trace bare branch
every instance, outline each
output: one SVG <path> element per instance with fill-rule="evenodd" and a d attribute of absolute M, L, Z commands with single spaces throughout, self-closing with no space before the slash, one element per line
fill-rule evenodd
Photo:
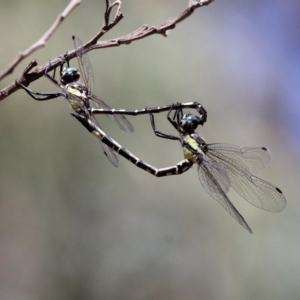
<path fill-rule="evenodd" d="M 90 48 L 90 50 L 101 48 L 104 48 L 118 46 L 124 44 L 128 44 L 135 40 L 141 39 L 154 34 L 160 34 L 167 38 L 168 31 L 174 29 L 176 25 L 184 20 L 192 14 L 194 10 L 200 7 L 209 5 L 214 0 L 198 0 L 200 1 L 195 1 L 182 13 L 178 16 L 157 27 L 153 26 L 149 27 L 148 25 L 144 25 L 133 32 L 129 34 L 122 37 L 106 41 L 99 42 Z"/>
<path fill-rule="evenodd" d="M 130 33 L 122 37 L 100 42 L 97 41 L 107 32 L 116 25 L 124 17 L 120 10 L 122 2 L 118 0 L 110 4 L 109 0 L 106 0 L 106 10 L 104 16 L 104 24 L 98 33 L 89 41 L 82 46 L 88 52 L 95 49 L 113 47 L 119 46 L 123 44 L 129 44 L 134 41 L 141 39 L 154 34 L 159 34 L 167 37 L 169 30 L 174 29 L 176 25 L 190 16 L 197 8 L 208 5 L 215 0 L 197 0 L 191 1 L 187 9 L 185 10 L 178 16 L 169 20 L 163 24 L 157 27 L 153 26 L 144 25 Z M 69 61 L 76 56 L 76 49 L 74 49 L 48 62 L 29 73 L 24 72 L 19 81 L 26 86 L 44 75 L 46 70 L 50 71 L 61 65 L 65 60 Z M 20 88 L 15 82 L 0 91 L 0 101 L 4 99 L 11 94 Z M 113 22 L 109 22 L 111 11 L 114 6 L 118 6 Z"/>
<path fill-rule="evenodd" d="M 81 0 L 72 0 L 62 13 L 60 13 L 55 21 L 45 34 L 35 43 L 28 48 L 22 52 L 19 52 L 15 58 L 9 63 L 9 65 L 4 68 L 2 72 L 0 72 L 0 79 L 1 81 L 4 77 L 13 72 L 14 68 L 25 58 L 40 48 L 44 47 L 47 41 L 53 34 L 62 22 L 75 8 L 77 6 L 81 3 Z"/>
<path fill-rule="evenodd" d="M 89 48 L 88 47 L 97 43 L 97 42 L 102 36 L 116 25 L 118 24 L 118 23 L 124 16 L 121 12 L 121 7 L 122 3 L 120 0 L 116 0 L 114 3 L 110 4 L 108 0 L 106 0 L 106 10 L 104 16 L 104 24 L 101 29 L 90 41 L 85 44 L 85 47 Z M 114 6 L 118 6 L 115 16 L 114 20 L 110 23 L 109 21 L 111 12 Z"/>
<path fill-rule="evenodd" d="M 106 7 L 105 18 L 105 27 L 104 29 L 108 30 L 111 24 L 115 25 L 116 20 L 122 15 L 121 10 L 121 5 L 122 5 L 121 1 L 118 0 L 116 1 L 110 5 L 108 0 L 107 2 L 106 0 L 107 9 Z M 118 6 L 114 21 L 111 23 L 109 23 L 109 19 L 111 11 L 114 6 Z"/>

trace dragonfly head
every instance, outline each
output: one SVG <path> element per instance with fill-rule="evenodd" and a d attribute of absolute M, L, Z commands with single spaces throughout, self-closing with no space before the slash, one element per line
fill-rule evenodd
<path fill-rule="evenodd" d="M 61 74 L 61 78 L 60 79 L 61 83 L 65 85 L 66 84 L 73 82 L 77 82 L 79 80 L 80 76 L 80 74 L 77 68 L 73 67 L 66 67 L 62 70 Z"/>
<path fill-rule="evenodd" d="M 193 133 L 198 126 L 203 124 L 203 122 L 202 118 L 199 117 L 191 114 L 184 114 L 181 119 L 179 125 L 181 130 L 185 133 Z"/>

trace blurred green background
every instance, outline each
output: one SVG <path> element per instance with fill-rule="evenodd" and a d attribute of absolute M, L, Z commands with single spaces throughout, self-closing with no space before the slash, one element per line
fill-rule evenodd
<path fill-rule="evenodd" d="M 71 109 L 64 98 L 38 103 L 21 90 L 0 103 L 0 300 L 67 299 L 164 299 L 188 300 L 199 299 L 299 299 L 300 257 L 299 185 L 300 77 L 299 1 L 261 1 L 217 0 L 207 7 L 201 8 L 170 32 L 168 38 L 154 36 L 123 46 L 89 52 L 95 73 L 95 93 L 115 108 L 139 108 L 166 105 L 179 101 L 200 101 L 208 112 L 208 121 L 200 132 L 208 142 L 220 142 L 248 146 L 266 146 L 272 151 L 272 163 L 259 176 L 282 189 L 287 199 L 287 207 L 282 213 L 272 214 L 253 207 L 232 191 L 228 194 L 255 233 L 251 235 L 202 189 L 195 168 L 180 176 L 155 178 L 119 157 L 120 165 L 117 169 L 106 159 L 97 140 L 69 115 Z M 40 38 L 69 1 L 1 1 L 0 5 L 1 70 L 18 53 Z M 37 59 L 39 65 L 73 48 L 71 35 L 76 34 L 85 42 L 95 34 L 103 23 L 104 1 L 85 0 L 64 22 L 45 47 L 23 61 L 13 73 L 1 82 L 1 89 L 17 78 L 31 59 Z M 133 134 L 122 132 L 105 117 L 98 117 L 104 130 L 140 158 L 157 167 L 173 165 L 183 158 L 180 143 L 155 138 L 147 116 L 128 117 L 136 129 Z M 158 25 L 179 14 L 187 7 L 187 1 L 177 0 L 125 0 L 122 8 L 125 18 L 104 39 L 119 37 L 145 24 Z M 55 92 L 55 87 L 44 78 L 31 85 L 34 90 Z M 165 132 L 175 133 L 162 114 L 157 118 L 158 128 Z"/>

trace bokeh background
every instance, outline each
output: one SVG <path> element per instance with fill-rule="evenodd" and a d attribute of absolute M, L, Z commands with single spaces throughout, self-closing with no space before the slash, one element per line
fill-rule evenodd
<path fill-rule="evenodd" d="M 202 188 L 195 168 L 182 175 L 158 179 L 137 168 L 121 157 L 119 169 L 114 168 L 105 157 L 97 140 L 70 116 L 71 109 L 64 98 L 38 103 L 21 90 L 0 103 L 0 300 L 67 299 L 186 299 L 299 299 L 300 295 L 300 170 L 299 140 L 300 122 L 300 2 L 296 0 L 283 1 L 275 0 L 246 1 L 234 0 L 217 0 L 208 6 L 201 8 L 170 32 L 169 37 L 153 36 L 125 46 L 89 52 L 95 73 L 95 92 L 114 108 L 139 108 L 166 105 L 179 101 L 200 101 L 208 112 L 208 121 L 200 132 L 208 142 L 221 142 L 247 146 L 267 146 L 272 152 L 272 163 L 259 176 L 282 189 L 287 199 L 287 207 L 282 213 L 274 214 L 253 207 L 232 191 L 228 194 L 255 233 L 251 236 L 219 205 Z M 25 49 L 41 37 L 69 1 L 12 1 L 0 0 L 1 70 L 21 50 Z M 104 1 L 85 0 L 66 20 L 44 48 L 35 53 L 0 83 L 2 89 L 20 75 L 30 59 L 37 59 L 39 64 L 73 49 L 71 35 L 76 34 L 85 42 L 95 34 L 103 23 Z M 136 130 L 133 134 L 122 132 L 104 116 L 99 118 L 105 131 L 139 157 L 157 167 L 173 165 L 183 158 L 180 143 L 159 139 L 154 136 L 147 116 L 129 117 Z M 158 25 L 179 14 L 187 7 L 188 1 L 178 0 L 124 0 L 122 10 L 126 17 L 104 39 L 113 38 L 129 33 L 143 24 Z M 31 85 L 34 90 L 55 92 L 55 87 L 44 78 Z M 164 132 L 175 133 L 162 114 L 157 118 L 157 125 Z"/>

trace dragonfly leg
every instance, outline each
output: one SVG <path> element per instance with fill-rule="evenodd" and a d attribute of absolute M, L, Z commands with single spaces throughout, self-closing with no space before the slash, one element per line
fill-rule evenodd
<path fill-rule="evenodd" d="M 167 115 L 167 118 L 168 120 L 177 131 L 180 131 L 179 128 L 180 121 L 182 117 L 183 114 L 182 107 L 179 106 L 179 103 L 177 103 L 178 108 L 176 108 L 174 114 L 172 118 L 170 117 L 171 113 L 172 112 L 174 108 L 174 103 L 172 106 Z M 176 118 L 176 122 L 175 120 Z"/>
<path fill-rule="evenodd" d="M 146 108 L 147 112 L 148 111 L 150 118 L 151 125 L 154 132 L 156 136 L 167 139 L 174 140 L 180 140 L 180 138 L 176 136 L 170 135 L 172 134 L 167 134 L 157 130 L 156 127 L 153 112 L 152 114 L 151 109 Z M 173 107 L 173 105 L 171 108 L 172 111 Z"/>
<path fill-rule="evenodd" d="M 32 91 L 32 90 L 25 86 L 23 84 L 16 80 L 16 84 L 20 86 L 34 99 L 38 101 L 43 101 L 52 99 L 57 98 L 63 95 L 61 94 L 63 93 L 41 93 Z M 47 74 L 50 78 L 52 77 Z M 41 97 L 38 97 L 39 96 Z"/>

